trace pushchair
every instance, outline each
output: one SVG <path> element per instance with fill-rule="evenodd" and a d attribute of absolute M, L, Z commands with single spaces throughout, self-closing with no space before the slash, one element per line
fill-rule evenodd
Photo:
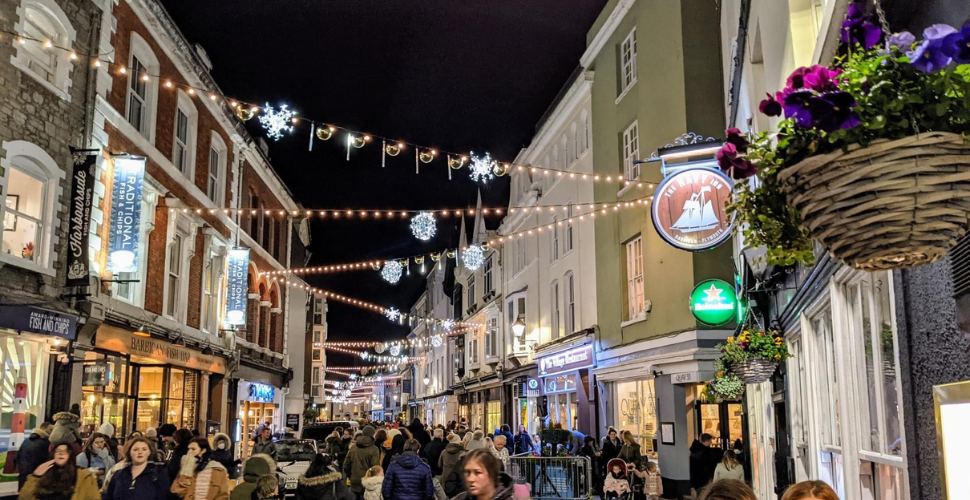
<path fill-rule="evenodd" d="M 606 476 L 603 489 L 605 499 L 610 500 L 632 500 L 632 490 L 630 478 L 627 465 L 625 461 L 618 458 L 613 458 L 607 464 Z M 618 472 L 614 472 L 614 468 L 618 468 Z"/>

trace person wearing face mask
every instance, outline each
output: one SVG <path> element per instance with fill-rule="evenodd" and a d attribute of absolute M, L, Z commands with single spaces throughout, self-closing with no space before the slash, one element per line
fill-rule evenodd
<path fill-rule="evenodd" d="M 213 439 L 212 459 L 223 465 L 226 469 L 230 479 L 236 479 L 236 465 L 230 450 L 231 446 L 230 437 L 224 433 L 217 433 Z"/>
<path fill-rule="evenodd" d="M 229 496 L 229 480 L 227 471 L 223 465 L 212 459 L 212 451 L 206 438 L 199 437 L 189 441 L 186 455 L 181 459 L 179 473 L 176 479 L 172 484 L 170 491 L 183 500 L 227 500 Z"/>
<path fill-rule="evenodd" d="M 20 500 L 100 500 L 101 496 L 98 488 L 96 476 L 93 472 L 77 467 L 73 449 L 70 444 L 64 443 L 55 444 L 52 453 L 53 459 L 39 465 L 28 477 L 18 496 Z"/>
<path fill-rule="evenodd" d="M 100 433 L 94 433 L 90 437 L 82 450 L 81 454 L 77 455 L 76 464 L 79 468 L 95 469 L 100 479 L 104 477 L 105 472 L 115 465 L 115 461 L 110 452 L 108 438 L 104 435 Z"/>
<path fill-rule="evenodd" d="M 150 462 L 154 454 L 154 448 L 150 440 L 144 437 L 134 437 L 129 439 L 125 446 L 125 451 L 121 465 L 106 481 L 102 498 L 106 500 L 165 500 L 170 490 L 170 483 L 164 466 Z"/>

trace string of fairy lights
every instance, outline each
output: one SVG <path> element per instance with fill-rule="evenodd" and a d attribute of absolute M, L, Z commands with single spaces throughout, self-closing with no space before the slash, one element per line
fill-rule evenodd
<path fill-rule="evenodd" d="M 161 74 L 142 70 L 136 75 L 122 63 L 102 59 L 106 54 L 84 54 L 71 48 L 54 44 L 52 40 L 34 38 L 22 33 L 0 30 L 0 32 L 14 37 L 17 44 L 38 43 L 43 50 L 58 50 L 66 52 L 71 62 L 86 58 L 93 67 L 100 68 L 150 84 L 154 83 L 167 90 L 182 89 L 190 96 L 194 96 L 228 106 L 241 121 L 247 122 L 258 114 L 260 123 L 270 139 L 278 140 L 301 124 L 309 124 L 309 150 L 313 148 L 314 141 L 329 141 L 340 132 L 344 134 L 344 143 L 349 161 L 351 151 L 381 141 L 382 167 L 386 167 L 387 157 L 396 157 L 408 149 L 414 149 L 415 172 L 420 174 L 420 167 L 445 156 L 448 178 L 452 179 L 452 171 L 467 167 L 471 180 L 475 182 L 486 182 L 492 178 L 506 175 L 512 171 L 527 171 L 545 177 L 566 177 L 577 180 L 596 182 L 615 182 L 621 186 L 644 184 L 640 180 L 627 178 L 621 175 L 600 175 L 577 173 L 568 170 L 496 160 L 491 158 L 490 154 L 476 155 L 472 152 L 455 152 L 366 132 L 328 122 L 299 116 L 285 104 L 275 108 L 267 103 L 265 106 L 228 96 L 220 90 L 203 89 Z"/>

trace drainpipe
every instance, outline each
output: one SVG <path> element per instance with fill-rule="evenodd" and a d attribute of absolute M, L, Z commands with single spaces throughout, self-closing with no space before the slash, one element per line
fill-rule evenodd
<path fill-rule="evenodd" d="M 737 43 L 733 60 L 733 71 L 731 85 L 729 90 L 730 104 L 730 118 L 728 123 L 728 127 L 735 127 L 739 108 L 739 104 L 743 72 L 746 43 L 751 6 L 751 0 L 741 0 L 740 13 L 738 28 Z"/>

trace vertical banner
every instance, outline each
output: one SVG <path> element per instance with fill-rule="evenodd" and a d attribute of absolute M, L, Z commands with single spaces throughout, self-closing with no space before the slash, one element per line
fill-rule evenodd
<path fill-rule="evenodd" d="M 67 275 L 66 286 L 89 286 L 90 263 L 89 256 L 89 241 L 91 212 L 93 199 L 94 171 L 98 155 L 98 150 L 83 150 L 71 148 L 74 166 L 70 196 L 70 215 L 68 233 Z"/>
<path fill-rule="evenodd" d="M 114 169 L 108 253 L 108 270 L 114 273 L 138 271 L 137 252 L 140 234 L 140 217 L 146 158 L 134 156 L 115 156 L 114 161 Z"/>
<path fill-rule="evenodd" d="M 230 327 L 246 324 L 246 315 L 248 288 L 247 279 L 250 249 L 238 247 L 230 250 L 228 260 L 228 270 L 227 275 L 228 281 L 226 303 L 226 326 Z"/>

